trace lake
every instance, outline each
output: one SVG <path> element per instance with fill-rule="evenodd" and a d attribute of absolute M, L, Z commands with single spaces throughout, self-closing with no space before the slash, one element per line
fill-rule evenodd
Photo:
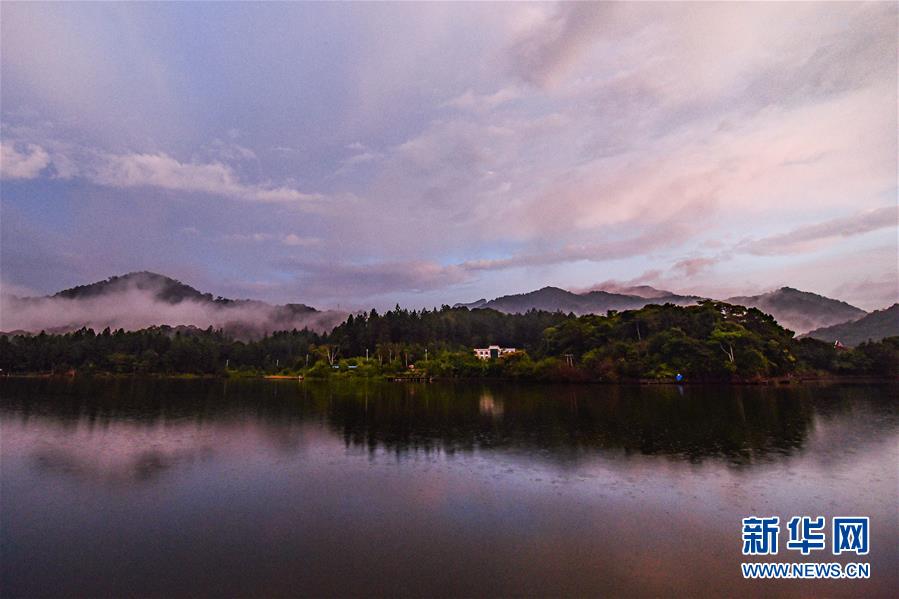
<path fill-rule="evenodd" d="M 295 381 L 10 379 L 0 381 L 0 525 L 3 596 L 308 596 L 687 595 L 888 596 L 899 587 L 899 387 L 886 385 L 757 387 L 534 385 L 498 384 L 299 383 Z M 869 580 L 751 581 L 741 576 L 741 518 L 751 515 L 779 515 L 782 522 L 781 553 L 768 561 L 870 562 Z M 871 552 L 863 558 L 830 555 L 830 546 L 807 557 L 784 549 L 787 519 L 795 515 L 871 517 Z"/>

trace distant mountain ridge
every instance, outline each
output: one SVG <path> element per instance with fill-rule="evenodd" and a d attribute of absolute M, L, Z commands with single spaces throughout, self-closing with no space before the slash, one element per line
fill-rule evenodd
<path fill-rule="evenodd" d="M 664 304 L 689 305 L 708 298 L 692 295 L 684 295 L 644 285 L 628 287 L 612 285 L 611 290 L 599 289 L 578 293 L 555 287 L 546 287 L 531 292 L 501 296 L 492 300 L 481 299 L 471 303 L 461 303 L 455 305 L 472 309 L 488 308 L 509 313 L 521 313 L 533 310 L 572 312 L 576 314 L 603 314 L 610 310 L 623 310 L 638 309 L 650 304 Z M 784 287 L 767 293 L 753 296 L 736 296 L 723 300 L 729 303 L 757 308 L 771 315 L 783 326 L 799 334 L 817 328 L 856 320 L 866 315 L 865 311 L 842 301 L 788 287 Z"/>
<path fill-rule="evenodd" d="M 64 332 L 87 326 L 98 329 L 107 327 L 133 329 L 159 325 L 221 328 L 238 337 L 252 338 L 276 331 L 307 327 L 322 331 L 328 330 L 346 318 L 346 312 L 322 311 L 301 303 L 274 305 L 256 300 L 216 297 L 177 280 L 154 272 L 140 271 L 66 289 L 49 296 L 26 298 L 3 295 L 0 299 L 0 330 Z M 684 295 L 648 286 L 605 286 L 577 293 L 550 286 L 533 291 L 454 305 L 471 309 L 487 308 L 507 313 L 522 313 L 531 310 L 584 314 L 638 309 L 650 304 L 691 305 L 707 298 L 694 295 Z M 788 287 L 763 294 L 727 298 L 726 302 L 757 308 L 771 315 L 782 325 L 799 334 L 811 332 L 820 339 L 832 333 L 826 328 L 858 321 L 867 315 L 865 311 L 842 301 Z M 878 337 L 877 327 L 887 327 L 882 337 L 892 334 L 896 305 L 875 314 L 857 326 L 857 333 L 838 331 L 842 343 L 854 343 L 855 335 L 861 340 Z"/>
<path fill-rule="evenodd" d="M 816 329 L 803 336 L 805 336 L 829 342 L 839 342 L 846 346 L 855 346 L 867 341 L 878 341 L 887 337 L 899 336 L 899 302 L 888 308 L 870 313 L 857 320 Z"/>
<path fill-rule="evenodd" d="M 646 286 L 632 288 L 640 293 L 625 294 L 599 290 L 594 290 L 578 293 L 555 287 L 548 286 L 532 292 L 502 296 L 491 300 L 482 299 L 468 304 L 456 304 L 456 306 L 472 309 L 488 308 L 507 313 L 522 313 L 530 310 L 559 311 L 567 313 L 572 312 L 579 315 L 594 313 L 603 314 L 610 310 L 619 310 L 638 309 L 652 303 L 686 305 L 695 303 L 703 298 L 696 296 L 680 295 Z"/>
<path fill-rule="evenodd" d="M 819 328 L 856 320 L 866 315 L 866 311 L 842 301 L 788 287 L 783 287 L 770 292 L 753 296 L 736 296 L 724 300 L 729 303 L 757 308 L 773 316 L 783 326 L 799 334 Z"/>

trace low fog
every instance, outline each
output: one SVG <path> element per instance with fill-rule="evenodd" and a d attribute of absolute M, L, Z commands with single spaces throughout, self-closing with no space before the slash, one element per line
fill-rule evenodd
<path fill-rule="evenodd" d="M 128 288 L 74 299 L 61 297 L 22 298 L 0 293 L 0 331 L 37 333 L 43 331 L 57 333 L 72 331 L 86 326 L 99 332 L 103 328 L 134 330 L 158 325 L 206 327 L 220 328 L 240 339 L 257 338 L 274 331 L 308 328 L 320 332 L 328 331 L 346 318 L 347 313 L 331 311 L 319 312 L 301 305 L 276 306 L 256 301 L 240 301 L 228 303 L 189 299 L 173 302 L 159 299 L 153 289 Z"/>

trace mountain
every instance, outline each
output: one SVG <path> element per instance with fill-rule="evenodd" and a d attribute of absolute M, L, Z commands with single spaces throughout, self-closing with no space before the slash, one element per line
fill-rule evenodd
<path fill-rule="evenodd" d="M 663 298 L 667 296 L 676 296 L 677 294 L 667 290 L 658 289 L 648 285 L 641 285 L 631 286 L 616 284 L 618 283 L 607 282 L 596 286 L 586 291 L 604 291 L 612 293 L 627 295 L 631 295 L 649 299 L 654 299 Z"/>
<path fill-rule="evenodd" d="M 885 309 L 872 312 L 857 320 L 826 327 L 816 329 L 803 336 L 805 336 L 829 342 L 839 341 L 846 346 L 854 346 L 869 340 L 877 341 L 886 337 L 899 336 L 899 302 Z"/>
<path fill-rule="evenodd" d="M 95 329 L 112 328 L 138 329 L 156 325 L 207 327 L 221 328 L 240 338 L 256 338 L 273 331 L 308 328 L 320 331 L 328 330 L 345 319 L 346 313 L 320 311 L 301 303 L 274 305 L 262 301 L 216 297 L 170 277 L 147 271 L 141 271 L 67 289 L 46 297 L 21 298 L 7 295 L 0 296 L 0 331 L 65 332 L 87 326 Z M 698 296 L 678 294 L 644 285 L 629 287 L 604 285 L 600 288 L 578 293 L 555 287 L 546 287 L 526 293 L 502 296 L 491 300 L 484 298 L 468 304 L 456 304 L 470 309 L 489 308 L 508 313 L 521 313 L 533 310 L 582 314 L 604 314 L 610 310 L 638 309 L 648 304 L 664 304 L 689 305 L 705 299 Z M 818 329 L 861 319 L 867 312 L 846 303 L 815 294 L 785 287 L 766 294 L 728 298 L 727 302 L 754 307 L 772 315 L 780 324 L 798 333 L 815 330 L 815 334 L 831 334 Z M 874 319 L 875 326 L 860 325 L 862 339 L 877 334 L 876 326 L 895 321 Z M 894 307 L 884 311 L 894 319 Z"/>
<path fill-rule="evenodd" d="M 99 297 L 106 295 L 133 290 L 145 291 L 150 292 L 155 299 L 166 303 L 175 304 L 186 300 L 214 302 L 212 294 L 202 293 L 194 288 L 179 281 L 163 275 L 147 271 L 139 271 L 120 276 L 113 276 L 105 280 L 74 287 L 57 292 L 52 297 L 76 300 Z"/>
<path fill-rule="evenodd" d="M 475 302 L 455 305 L 472 309 L 489 308 L 508 313 L 522 313 L 532 309 L 580 314 L 596 313 L 603 314 L 610 310 L 638 309 L 648 304 L 664 304 L 689 305 L 704 299 L 698 296 L 678 294 L 646 285 L 629 287 L 613 285 L 594 290 L 578 293 L 554 287 L 546 287 L 531 292 L 502 296 L 491 300 L 481 299 Z M 725 302 L 751 307 L 755 307 L 773 316 L 781 325 L 798 333 L 802 333 L 818 328 L 855 320 L 865 316 L 866 312 L 845 302 L 788 287 L 784 287 L 775 291 L 755 296 L 739 296 L 728 298 Z"/>
<path fill-rule="evenodd" d="M 790 287 L 785 287 L 760 295 L 731 297 L 725 302 L 756 308 L 771 315 L 783 326 L 797 333 L 804 333 L 817 328 L 824 327 L 859 319 L 867 312 L 845 302 L 808 292 L 804 292 Z"/>
<path fill-rule="evenodd" d="M 504 296 L 488 301 L 482 299 L 469 304 L 456 304 L 456 306 L 472 309 L 489 308 L 508 313 L 523 313 L 533 309 L 554 312 L 559 311 L 567 313 L 584 314 L 594 313 L 603 314 L 610 310 L 638 309 L 648 304 L 658 304 L 671 303 L 679 305 L 687 305 L 695 303 L 702 298 L 695 296 L 684 296 L 646 286 L 634 288 L 641 293 L 617 293 L 601 290 L 595 290 L 582 293 L 576 293 L 555 287 L 545 287 L 532 292 Z"/>
<path fill-rule="evenodd" d="M 0 330 L 67 332 L 84 326 L 96 329 L 110 328 L 138 329 L 156 325 L 207 327 L 220 328 L 239 338 L 253 339 L 274 331 L 307 328 L 322 331 L 329 330 L 344 319 L 347 314 L 330 311 L 319 311 L 305 304 L 291 303 L 278 306 L 255 300 L 235 300 L 204 293 L 182 282 L 157 273 L 142 271 L 114 277 L 101 281 L 64 290 L 50 296 L 25 298 L 3 295 L 0 299 Z"/>
<path fill-rule="evenodd" d="M 227 306 L 249 305 L 268 306 L 265 302 L 246 299 L 237 300 L 214 296 L 210 293 L 204 293 L 182 282 L 164 275 L 148 271 L 138 271 L 119 276 L 113 276 L 103 281 L 74 287 L 58 292 L 50 297 L 70 299 L 84 299 L 136 290 L 146 292 L 158 301 L 170 304 L 177 304 L 183 301 L 192 301 Z M 315 308 L 302 304 L 289 303 L 279 307 L 284 316 L 313 312 L 318 312 Z"/>
<path fill-rule="evenodd" d="M 470 309 L 477 309 L 485 307 L 488 301 L 485 297 L 470 303 L 457 303 L 452 307 L 457 308 L 464 307 Z"/>

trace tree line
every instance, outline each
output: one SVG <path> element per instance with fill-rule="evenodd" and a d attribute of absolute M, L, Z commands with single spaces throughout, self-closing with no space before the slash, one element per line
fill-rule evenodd
<path fill-rule="evenodd" d="M 0 366 L 4 373 L 84 373 L 224 375 L 303 374 L 310 377 L 371 376 L 495 377 L 537 380 L 623 381 L 649 379 L 668 380 L 680 375 L 688 380 L 714 381 L 823 374 L 899 376 L 899 337 L 865 343 L 853 349 L 836 348 L 832 344 L 807 338 L 798 339 L 761 310 L 707 300 L 694 306 L 652 305 L 636 310 L 584 316 L 538 311 L 509 315 L 489 309 L 443 308 L 419 311 L 396 308 L 380 315 L 376 310 L 352 316 L 325 335 L 308 330 L 280 331 L 251 342 L 234 339 L 220 330 L 161 326 L 134 331 L 82 329 L 68 334 L 0 335 Z M 479 361 L 470 350 L 492 344 L 516 348 L 517 352 L 497 360 Z"/>

